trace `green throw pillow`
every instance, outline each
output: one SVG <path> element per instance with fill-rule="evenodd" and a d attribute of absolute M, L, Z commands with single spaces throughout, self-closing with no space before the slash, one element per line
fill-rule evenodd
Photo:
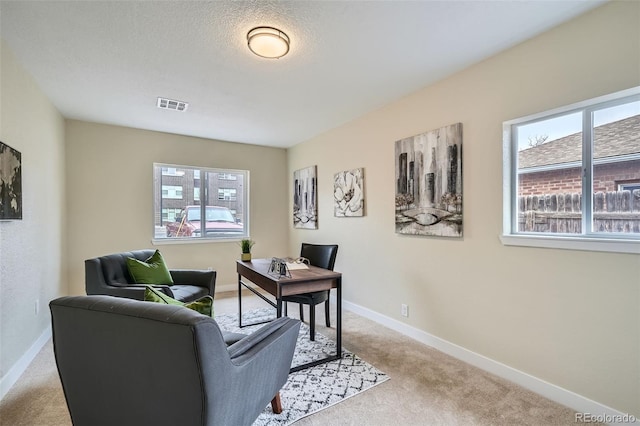
<path fill-rule="evenodd" d="M 188 308 L 213 318 L 213 298 L 208 295 L 194 301 L 185 303 L 172 298 L 160 291 L 150 286 L 146 286 L 144 300 L 147 301 L 167 304 L 181 306 Z"/>
<path fill-rule="evenodd" d="M 154 254 L 144 261 L 140 261 L 134 258 L 128 258 L 126 259 L 129 272 L 135 283 L 142 284 L 153 284 L 172 285 L 173 281 L 169 271 L 159 250 L 156 250 Z"/>

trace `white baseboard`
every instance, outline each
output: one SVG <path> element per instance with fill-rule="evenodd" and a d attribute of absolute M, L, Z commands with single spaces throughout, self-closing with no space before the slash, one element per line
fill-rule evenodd
<path fill-rule="evenodd" d="M 599 416 L 598 421 L 610 424 L 640 424 L 640 420 L 631 415 L 626 414 L 607 406 L 518 370 L 452 343 L 438 337 L 354 303 L 343 300 L 342 304 L 344 309 L 355 313 L 409 337 L 417 341 L 434 348 L 453 357 L 519 385 L 558 403 L 573 409 L 578 413 L 587 413 L 593 416 Z"/>
<path fill-rule="evenodd" d="M 233 291 L 237 292 L 238 288 L 238 284 L 236 283 L 234 284 L 220 285 L 216 285 L 215 292 L 216 293 L 229 292 Z"/>
<path fill-rule="evenodd" d="M 52 330 L 51 325 L 49 325 L 27 351 L 0 380 L 0 400 L 2 400 L 12 387 L 18 380 L 51 337 L 52 335 Z"/>

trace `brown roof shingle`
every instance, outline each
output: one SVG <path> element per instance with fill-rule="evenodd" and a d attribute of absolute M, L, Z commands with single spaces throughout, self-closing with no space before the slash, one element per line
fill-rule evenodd
<path fill-rule="evenodd" d="M 631 154 L 640 153 L 640 114 L 631 117 L 599 126 L 595 128 L 595 146 L 594 155 L 595 159 Z M 520 151 L 518 155 L 518 165 L 519 169 L 542 166 L 555 165 L 581 161 L 582 151 L 582 133 L 580 132 Z"/>

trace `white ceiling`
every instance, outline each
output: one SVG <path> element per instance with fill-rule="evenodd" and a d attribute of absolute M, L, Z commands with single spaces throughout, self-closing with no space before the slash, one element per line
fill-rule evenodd
<path fill-rule="evenodd" d="M 280 147 L 295 145 L 380 107 L 525 40 L 605 2 L 564 0 L 476 1 L 136 1 L 0 1 L 0 35 L 64 117 L 207 138 Z M 245 44 L 248 30 L 261 25 L 278 27 L 292 38 L 290 54 L 276 61 L 253 56 Z M 185 113 L 156 108 L 157 96 L 189 102 Z"/>

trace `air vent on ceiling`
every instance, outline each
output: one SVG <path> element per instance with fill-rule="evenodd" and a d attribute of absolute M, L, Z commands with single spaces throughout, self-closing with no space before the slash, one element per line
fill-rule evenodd
<path fill-rule="evenodd" d="M 158 97 L 157 103 L 157 107 L 162 109 L 166 109 L 180 111 L 186 111 L 188 107 L 188 103 L 181 101 Z"/>

